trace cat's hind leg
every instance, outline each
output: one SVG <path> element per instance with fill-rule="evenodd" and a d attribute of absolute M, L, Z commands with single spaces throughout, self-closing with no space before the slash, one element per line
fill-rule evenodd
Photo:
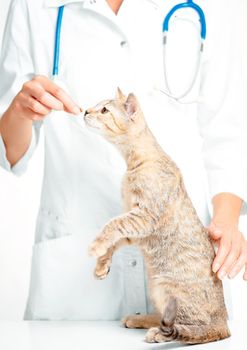
<path fill-rule="evenodd" d="M 164 335 L 161 330 L 159 326 L 155 327 L 151 327 L 147 332 L 145 337 L 145 341 L 149 343 L 158 343 L 169 342 L 173 340 L 174 340 L 172 336 Z"/>
<path fill-rule="evenodd" d="M 230 337 L 231 334 L 227 325 L 227 321 L 216 321 L 211 324 L 196 324 L 196 320 L 194 324 L 184 324 L 176 323 L 176 318 L 178 309 L 177 298 L 173 297 L 170 297 L 166 307 L 163 315 L 161 319 L 160 326 L 151 328 L 147 332 L 145 340 L 150 343 L 157 342 L 165 342 L 173 340 L 179 341 L 188 344 L 196 344 L 212 342 Z"/>
<path fill-rule="evenodd" d="M 231 336 L 230 330 L 228 328 L 226 323 L 218 323 L 220 324 L 202 325 L 189 325 L 175 324 L 168 329 L 168 327 L 154 327 L 149 329 L 146 335 L 145 340 L 146 342 L 153 343 L 157 342 L 158 343 L 173 341 L 173 340 L 188 344 L 198 344 L 211 342 L 221 340 L 227 338 Z"/>
<path fill-rule="evenodd" d="M 127 328 L 137 328 L 148 329 L 152 327 L 159 326 L 160 324 L 161 319 L 161 315 L 159 314 L 147 314 L 143 315 L 132 315 L 124 317 L 121 321 L 123 325 Z"/>

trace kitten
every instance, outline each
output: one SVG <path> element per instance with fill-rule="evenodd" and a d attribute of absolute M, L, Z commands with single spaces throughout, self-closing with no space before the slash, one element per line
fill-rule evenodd
<path fill-rule="evenodd" d="M 146 265 L 151 299 L 157 311 L 155 314 L 126 316 L 122 321 L 127 328 L 149 328 L 145 340 L 149 342 L 163 342 L 175 340 L 190 344 L 211 342 L 229 337 L 230 333 L 227 324 L 227 312 L 224 301 L 222 283 L 212 271 L 211 265 L 215 255 L 212 243 L 205 229 L 199 219 L 185 188 L 182 176 L 177 166 L 161 148 L 148 127 L 136 97 L 131 93 L 127 97 L 118 89 L 117 98 L 113 100 L 106 100 L 87 110 L 84 117 L 86 125 L 91 129 L 102 135 L 108 141 L 116 146 L 126 160 L 127 169 L 122 182 L 122 193 L 125 209 L 125 213 L 109 221 L 105 226 L 102 232 L 89 247 L 89 254 L 98 258 L 95 273 L 96 278 L 105 278 L 109 271 L 112 257 L 115 250 L 126 244 L 134 244 L 138 246 L 143 254 Z"/>

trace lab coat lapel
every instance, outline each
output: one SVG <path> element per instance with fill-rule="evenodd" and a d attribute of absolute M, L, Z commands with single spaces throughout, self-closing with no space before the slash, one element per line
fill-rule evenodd
<path fill-rule="evenodd" d="M 77 3 L 82 2 L 82 3 L 86 1 L 87 0 L 44 0 L 44 6 L 47 7 L 58 7 L 69 4 L 70 3 Z"/>
<path fill-rule="evenodd" d="M 96 12 L 100 15 L 105 17 L 116 25 L 128 42 L 128 39 L 125 28 L 126 23 L 121 23 L 119 16 L 116 16 L 106 3 L 106 0 L 44 0 L 44 7 L 59 7 L 65 5 L 76 3 L 82 3 L 83 8 Z M 149 4 L 151 8 L 155 8 L 164 9 L 164 5 L 166 9 L 169 4 L 175 1 L 166 1 L 164 4 L 163 0 L 142 0 Z M 138 1 L 124 0 L 123 6 L 135 6 L 139 7 L 140 3 Z M 145 11 L 145 5 L 144 8 L 140 9 L 141 11 Z M 130 1 L 130 4 L 125 4 Z"/>
<path fill-rule="evenodd" d="M 75 3 L 82 3 L 82 8 L 91 11 L 100 16 L 104 17 L 109 21 L 110 21 L 115 25 L 125 41 L 129 41 L 127 34 L 126 36 L 126 31 L 124 27 L 124 26 L 119 19 L 113 12 L 106 3 L 106 0 L 96 0 L 97 4 L 96 5 L 95 0 L 44 0 L 44 6 L 47 7 L 52 7 L 54 8 Z"/>
<path fill-rule="evenodd" d="M 96 1 L 94 0 L 44 0 L 44 6 L 47 7 L 57 7 L 71 3 L 80 3 L 78 2 L 87 3 L 93 3 Z M 159 6 L 163 5 L 164 1 L 162 0 L 143 0 L 150 3 L 155 6 Z M 107 1 L 105 0 L 96 0 L 99 1 Z"/>

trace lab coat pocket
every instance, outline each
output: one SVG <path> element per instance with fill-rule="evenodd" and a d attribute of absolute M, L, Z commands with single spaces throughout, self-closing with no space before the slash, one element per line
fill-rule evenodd
<path fill-rule="evenodd" d="M 71 228 L 71 224 L 64 214 L 61 214 L 53 210 L 41 207 L 38 214 L 37 219 L 36 231 L 35 236 L 35 242 L 37 243 L 48 240 L 61 238 L 62 237 L 67 236 L 72 234 Z"/>
<path fill-rule="evenodd" d="M 123 282 L 122 277 L 123 263 L 121 257 L 117 254 L 113 257 L 111 271 L 105 280 L 96 280 L 93 275 L 96 261 L 87 254 L 88 245 L 95 233 L 88 235 L 88 232 L 85 237 L 74 235 L 65 236 L 60 238 L 41 242 L 34 245 L 33 249 L 31 281 L 29 298 L 25 315 L 25 319 L 72 320 L 114 320 L 122 317 L 122 300 Z"/>

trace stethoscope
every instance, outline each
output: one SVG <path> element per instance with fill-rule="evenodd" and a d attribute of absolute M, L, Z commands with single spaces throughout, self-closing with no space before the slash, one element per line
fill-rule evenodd
<path fill-rule="evenodd" d="M 188 101 L 186 102 L 182 100 L 189 95 L 194 86 L 200 71 L 201 61 L 203 52 L 204 42 L 206 38 L 206 31 L 207 29 L 206 24 L 206 20 L 205 15 L 201 7 L 193 2 L 193 0 L 187 0 L 187 2 L 175 5 L 169 12 L 164 19 L 163 24 L 163 58 L 164 76 L 165 80 L 166 90 L 157 89 L 174 100 L 182 104 L 189 104 L 193 103 L 198 102 L 197 100 L 193 101 Z M 200 42 L 198 56 L 194 73 L 190 82 L 188 86 L 182 94 L 178 95 L 174 95 L 171 90 L 168 79 L 167 72 L 166 56 L 169 26 L 170 21 L 173 15 L 178 11 L 185 8 L 189 8 L 195 11 L 198 15 L 201 28 L 200 35 Z"/>
<path fill-rule="evenodd" d="M 205 15 L 201 7 L 195 3 L 191 0 L 187 0 L 186 2 L 175 5 L 169 12 L 164 19 L 163 24 L 163 54 L 164 76 L 165 80 L 166 90 L 157 89 L 161 92 L 178 102 L 187 104 L 192 102 L 183 102 L 183 99 L 190 93 L 194 86 L 196 81 L 199 74 L 204 44 L 206 37 L 206 20 Z M 184 92 L 179 95 L 175 95 L 173 94 L 169 85 L 167 74 L 166 56 L 169 26 L 170 21 L 173 15 L 178 11 L 185 8 L 189 8 L 195 11 L 198 15 L 200 23 L 201 28 L 200 35 L 200 49 L 199 49 L 197 62 L 193 76 L 190 83 Z M 64 11 L 64 5 L 58 8 L 58 12 L 56 28 L 55 39 L 54 55 L 53 72 L 53 77 L 55 80 L 59 73 L 60 44 L 61 42 L 61 33 L 62 23 Z"/>

